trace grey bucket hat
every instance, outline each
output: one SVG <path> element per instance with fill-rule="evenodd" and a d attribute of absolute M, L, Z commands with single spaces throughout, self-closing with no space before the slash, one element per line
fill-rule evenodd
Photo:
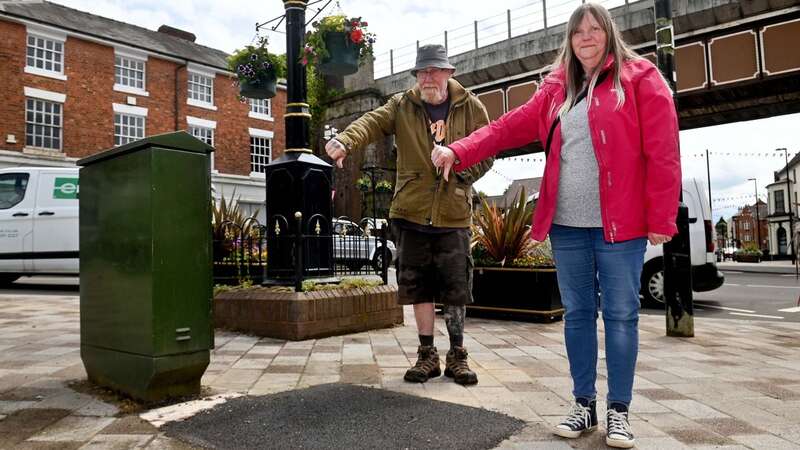
<path fill-rule="evenodd" d="M 411 76 L 416 76 L 416 72 L 430 67 L 444 69 L 450 69 L 455 70 L 455 67 L 449 63 L 446 50 L 443 45 L 435 44 L 425 45 L 418 48 L 415 67 L 411 71 Z"/>

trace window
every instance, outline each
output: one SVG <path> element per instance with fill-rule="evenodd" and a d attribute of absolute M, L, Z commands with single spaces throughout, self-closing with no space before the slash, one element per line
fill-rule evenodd
<path fill-rule="evenodd" d="M 273 120 L 271 112 L 271 99 L 249 99 L 250 106 L 250 110 L 249 117 L 265 120 Z"/>
<path fill-rule="evenodd" d="M 214 130 L 210 128 L 201 127 L 197 126 L 189 126 L 189 133 L 193 136 L 197 138 L 210 146 L 214 146 Z"/>
<path fill-rule="evenodd" d="M 784 192 L 781 190 L 777 190 L 779 191 L 775 191 L 775 212 L 778 213 L 784 213 L 785 211 L 784 198 Z"/>
<path fill-rule="evenodd" d="M 37 70 L 59 74 L 63 74 L 63 55 L 64 45 L 63 41 L 59 41 L 31 34 L 28 34 L 27 41 L 26 66 Z"/>
<path fill-rule="evenodd" d="M 8 209 L 16 205 L 24 199 L 25 194 L 29 178 L 29 174 L 23 173 L 9 173 L 0 175 L 0 209 Z"/>
<path fill-rule="evenodd" d="M 188 97 L 189 100 L 193 100 L 202 104 L 213 105 L 213 78 L 201 74 L 189 72 Z"/>
<path fill-rule="evenodd" d="M 265 173 L 265 169 L 271 159 L 271 145 L 272 139 L 270 138 L 251 135 L 250 140 L 251 168 L 251 173 Z"/>
<path fill-rule="evenodd" d="M 744 222 L 743 225 L 743 229 L 745 230 L 749 230 L 750 228 L 750 223 L 748 222 Z"/>
<path fill-rule="evenodd" d="M 186 119 L 188 127 L 188 133 L 209 145 L 213 147 L 214 146 L 215 138 L 216 121 L 190 116 L 186 116 Z M 214 153 L 210 153 L 210 169 L 212 172 L 216 171 L 214 163 Z"/>
<path fill-rule="evenodd" d="M 114 118 L 114 130 L 115 146 L 123 145 L 136 140 L 144 138 L 145 134 L 145 118 L 146 117 L 122 113 L 115 113 Z"/>
<path fill-rule="evenodd" d="M 35 98 L 26 98 L 26 146 L 56 150 L 61 150 L 62 138 L 62 104 Z"/>
<path fill-rule="evenodd" d="M 117 55 L 115 57 L 115 81 L 116 85 L 128 87 L 144 91 L 145 89 L 145 61 Z"/>

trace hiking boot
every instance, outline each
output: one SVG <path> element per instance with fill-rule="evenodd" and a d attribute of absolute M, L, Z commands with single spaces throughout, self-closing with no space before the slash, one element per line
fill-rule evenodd
<path fill-rule="evenodd" d="M 404 376 L 404 380 L 411 382 L 425 382 L 430 378 L 441 376 L 440 362 L 437 350 L 435 346 L 424 346 L 420 345 L 418 348 L 418 358 L 414 366 L 407 370 Z"/>
<path fill-rule="evenodd" d="M 454 378 L 455 382 L 462 385 L 473 385 L 478 383 L 477 375 L 469 367 L 467 361 L 468 354 L 465 347 L 452 347 L 446 356 L 445 376 Z"/>
<path fill-rule="evenodd" d="M 628 418 L 628 412 L 626 407 L 612 407 L 607 410 L 606 432 L 607 430 L 606 443 L 609 447 L 620 448 L 630 448 L 634 447 L 635 442 Z"/>
<path fill-rule="evenodd" d="M 581 399 L 576 401 L 563 421 L 554 427 L 553 433 L 559 436 L 567 438 L 577 438 L 584 432 L 589 432 L 595 429 L 598 423 L 596 411 L 596 401 L 593 400 L 589 401 Z"/>

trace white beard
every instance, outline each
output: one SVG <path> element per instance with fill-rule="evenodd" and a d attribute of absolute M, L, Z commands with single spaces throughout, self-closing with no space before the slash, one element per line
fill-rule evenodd
<path fill-rule="evenodd" d="M 426 103 L 433 105 L 437 105 L 443 102 L 447 97 L 446 92 L 447 94 L 446 88 L 443 90 L 438 89 L 434 90 L 427 90 L 420 88 L 420 95 L 422 100 Z"/>

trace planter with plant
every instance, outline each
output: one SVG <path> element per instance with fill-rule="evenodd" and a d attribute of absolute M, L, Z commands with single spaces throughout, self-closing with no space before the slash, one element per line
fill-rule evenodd
<path fill-rule="evenodd" d="M 241 210 L 234 191 L 228 200 L 223 196 L 218 200 L 212 196 L 212 237 L 213 275 L 215 282 L 223 284 L 239 284 L 244 280 L 249 280 L 260 283 L 266 261 L 267 248 L 263 245 L 257 220 L 258 209 L 251 216 L 246 216 Z"/>
<path fill-rule="evenodd" d="M 306 36 L 306 45 L 300 60 L 304 65 L 313 64 L 321 74 L 342 76 L 356 73 L 360 64 L 372 57 L 372 46 L 375 41 L 375 35 L 366 31 L 367 23 L 359 17 L 349 18 L 343 15 L 332 15 L 312 23 L 313 31 L 309 31 Z"/>
<path fill-rule="evenodd" d="M 276 96 L 277 78 L 286 76 L 286 61 L 284 55 L 278 55 L 268 52 L 266 37 L 260 37 L 257 46 L 249 45 L 234 52 L 228 59 L 228 68 L 236 74 L 241 97 L 257 99 L 267 99 Z"/>
<path fill-rule="evenodd" d="M 365 177 L 358 178 L 355 183 L 357 188 L 362 192 L 367 192 L 370 190 L 372 186 L 371 181 L 369 177 L 363 176 Z"/>
<path fill-rule="evenodd" d="M 508 208 L 502 210 L 494 204 L 489 204 L 485 198 L 481 198 L 481 209 L 475 213 L 473 224 L 472 256 L 475 264 L 473 271 L 473 296 L 475 303 L 467 307 L 472 313 L 480 312 L 517 318 L 534 318 L 546 320 L 559 320 L 563 313 L 551 249 L 549 242 L 536 243 L 530 239 L 530 224 L 534 206 L 526 202 L 527 197 L 523 188 L 520 194 Z"/>
<path fill-rule="evenodd" d="M 375 191 L 380 194 L 392 194 L 393 192 L 393 186 L 391 182 L 387 180 L 382 180 L 378 182 L 377 182 L 375 186 Z"/>
<path fill-rule="evenodd" d="M 740 262 L 752 262 L 757 263 L 761 262 L 762 253 L 754 244 L 749 244 L 734 252 L 734 260 Z"/>

